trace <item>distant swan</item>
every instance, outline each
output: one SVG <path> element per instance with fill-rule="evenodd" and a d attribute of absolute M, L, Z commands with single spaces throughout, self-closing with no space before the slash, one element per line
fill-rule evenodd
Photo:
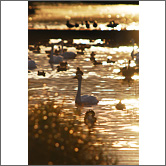
<path fill-rule="evenodd" d="M 55 55 L 55 57 L 53 54 L 54 50 L 54 46 L 52 44 L 52 50 L 51 51 L 49 63 L 52 64 L 58 64 L 63 61 L 63 57 L 59 55 Z"/>
<path fill-rule="evenodd" d="M 128 62 L 128 66 L 121 69 L 120 73 L 122 73 L 122 75 L 128 78 L 130 78 L 134 75 L 135 71 L 135 68 L 134 67 L 130 67 L 130 61 L 131 63 L 130 59 Z"/>
<path fill-rule="evenodd" d="M 131 51 L 131 56 L 133 60 L 135 56 L 136 57 L 135 62 L 138 66 L 139 62 L 139 52 L 135 53 L 134 52 L 134 48 L 132 52 Z"/>
<path fill-rule="evenodd" d="M 74 59 L 76 56 L 77 55 L 73 52 L 64 52 L 63 54 L 63 40 L 61 43 L 61 48 L 62 46 L 61 51 L 61 56 L 65 59 Z"/>
<path fill-rule="evenodd" d="M 112 27 L 113 28 L 117 26 L 118 24 L 113 21 L 109 21 L 111 22 L 108 24 L 107 23 L 107 27 Z"/>
<path fill-rule="evenodd" d="M 95 27 L 99 26 L 97 25 L 97 21 L 94 21 L 93 23 L 93 27 L 97 28 Z"/>
<path fill-rule="evenodd" d="M 29 70 L 33 70 L 33 69 L 37 68 L 37 66 L 35 62 L 36 61 L 31 60 L 31 58 L 28 58 L 28 68 Z"/>
<path fill-rule="evenodd" d="M 78 105 L 95 105 L 99 102 L 96 97 L 92 96 L 86 95 L 81 96 L 81 86 L 82 76 L 83 75 L 79 74 L 74 77 L 74 78 L 78 79 L 78 87 L 77 94 L 75 99 L 75 103 Z"/>
<path fill-rule="evenodd" d="M 90 28 L 90 22 L 89 21 L 85 21 L 86 28 Z"/>
<path fill-rule="evenodd" d="M 76 21 L 75 26 L 75 27 L 79 27 L 79 25 Z"/>
<path fill-rule="evenodd" d="M 68 28 L 72 28 L 76 25 L 74 25 L 68 22 L 70 21 L 68 19 L 66 25 Z"/>
<path fill-rule="evenodd" d="M 133 51 L 131 53 L 132 61 L 134 58 L 135 57 L 136 57 L 135 61 L 136 65 L 139 65 L 139 52 L 135 53 L 134 52 L 134 48 L 135 40 L 133 39 L 131 39 L 131 41 L 133 45 Z"/>

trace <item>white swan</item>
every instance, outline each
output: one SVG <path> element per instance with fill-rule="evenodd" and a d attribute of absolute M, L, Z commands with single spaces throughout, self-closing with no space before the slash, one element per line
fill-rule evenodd
<path fill-rule="evenodd" d="M 133 60 L 135 56 L 136 57 L 135 62 L 138 66 L 139 64 L 139 52 L 135 53 L 134 52 L 134 46 L 135 42 L 133 38 L 131 41 L 133 45 L 133 51 L 131 52 L 131 56 Z"/>
<path fill-rule="evenodd" d="M 75 103 L 78 105 L 95 105 L 99 102 L 96 97 L 92 96 L 86 95 L 81 96 L 81 86 L 82 76 L 83 75 L 79 74 L 74 77 L 74 78 L 78 79 L 78 87 L 77 94 L 75 99 Z"/>
<path fill-rule="evenodd" d="M 37 63 L 36 65 L 35 61 L 31 60 L 31 58 L 28 58 L 28 68 L 29 70 L 33 70 L 33 69 L 37 68 Z"/>
<path fill-rule="evenodd" d="M 74 59 L 76 56 L 77 55 L 73 52 L 64 52 L 63 54 L 63 40 L 61 43 L 61 57 L 62 55 L 64 59 Z"/>
<path fill-rule="evenodd" d="M 53 55 L 54 47 L 52 44 L 52 50 L 51 51 L 49 63 L 52 64 L 58 64 L 63 61 L 63 57 L 59 55 L 54 55 L 56 56 Z"/>

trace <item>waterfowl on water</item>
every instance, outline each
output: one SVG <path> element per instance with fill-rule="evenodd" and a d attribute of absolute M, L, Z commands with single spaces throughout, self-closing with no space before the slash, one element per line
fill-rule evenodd
<path fill-rule="evenodd" d="M 108 59 L 107 58 L 107 63 L 115 63 L 115 61 Z"/>
<path fill-rule="evenodd" d="M 135 62 L 138 66 L 139 62 L 139 52 L 135 53 L 134 52 L 134 48 L 132 52 L 131 51 L 131 56 L 133 60 L 135 56 L 136 58 Z"/>
<path fill-rule="evenodd" d="M 95 57 L 93 56 L 91 56 L 90 59 L 92 62 L 95 61 Z"/>
<path fill-rule="evenodd" d="M 125 104 L 122 104 L 121 101 L 121 99 L 117 105 L 116 106 L 117 111 L 118 110 L 122 110 L 126 108 Z"/>
<path fill-rule="evenodd" d="M 68 28 L 72 28 L 76 25 L 70 23 L 68 19 L 66 25 Z"/>
<path fill-rule="evenodd" d="M 63 41 L 61 41 L 61 56 L 65 59 L 75 59 L 76 55 L 76 53 L 72 52 L 67 52 L 69 51 L 65 52 L 62 51 L 64 51 L 63 46 Z"/>
<path fill-rule="evenodd" d="M 93 23 L 93 27 L 97 28 L 95 27 L 99 26 L 97 25 L 97 21 L 94 21 Z"/>
<path fill-rule="evenodd" d="M 32 70 L 37 68 L 37 63 L 36 65 L 35 61 L 31 60 L 32 59 L 28 57 L 28 70 Z"/>
<path fill-rule="evenodd" d="M 38 75 L 41 75 L 45 77 L 45 73 L 44 70 L 42 71 L 38 71 Z"/>
<path fill-rule="evenodd" d="M 63 57 L 60 55 L 54 55 L 53 51 L 54 53 L 54 45 L 52 45 L 52 47 L 49 61 L 50 64 L 58 64 L 63 61 Z"/>
<path fill-rule="evenodd" d="M 93 63 L 93 65 L 101 65 L 103 63 L 98 61 L 97 62 L 94 58 Z"/>
<path fill-rule="evenodd" d="M 107 23 L 107 27 L 112 27 L 112 28 L 117 26 L 118 24 L 113 21 L 109 21 L 111 22 L 108 24 Z"/>
<path fill-rule="evenodd" d="M 86 28 L 90 28 L 90 22 L 89 21 L 85 21 Z"/>
<path fill-rule="evenodd" d="M 79 27 L 79 25 L 76 21 L 75 26 L 75 27 Z"/>
<path fill-rule="evenodd" d="M 74 77 L 74 78 L 78 80 L 78 88 L 77 93 L 75 99 L 75 103 L 78 105 L 83 105 L 81 106 L 88 105 L 95 105 L 99 102 L 97 98 L 93 96 L 85 95 L 81 96 L 81 86 L 82 76 L 83 75 L 79 74 Z"/>
<path fill-rule="evenodd" d="M 62 71 L 66 71 L 68 69 L 67 62 L 60 62 L 60 65 L 57 66 L 57 72 Z"/>
<path fill-rule="evenodd" d="M 90 109 L 91 110 L 89 110 L 85 113 L 84 122 L 88 127 L 92 127 L 96 121 L 95 112 L 94 111 Z"/>
<path fill-rule="evenodd" d="M 91 54 L 90 60 L 93 62 L 95 59 L 95 55 L 96 55 L 93 51 Z"/>
<path fill-rule="evenodd" d="M 139 65 L 139 52 L 135 53 L 134 52 L 134 48 L 135 40 L 133 39 L 131 39 L 131 41 L 133 45 L 133 51 L 131 53 L 132 61 L 134 58 L 135 57 L 136 57 L 135 61 L 136 65 Z"/>
<path fill-rule="evenodd" d="M 130 67 L 130 62 L 131 62 L 129 59 L 128 66 L 123 68 L 122 68 L 120 72 L 123 76 L 128 77 L 132 77 L 133 76 L 135 72 L 135 68 L 134 67 Z"/>

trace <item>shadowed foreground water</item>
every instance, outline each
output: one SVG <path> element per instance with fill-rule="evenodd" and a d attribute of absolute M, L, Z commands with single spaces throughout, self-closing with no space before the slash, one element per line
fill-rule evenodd
<path fill-rule="evenodd" d="M 129 87 L 129 85 L 120 74 L 118 74 L 121 68 L 127 65 L 129 59 L 131 59 L 131 53 L 133 49 L 133 46 L 121 46 L 117 47 L 101 46 L 94 46 L 95 41 L 82 40 L 82 42 L 86 42 L 92 47 L 88 48 L 85 48 L 84 53 L 77 54 L 76 58 L 72 60 L 67 60 L 69 70 L 57 72 L 54 64 L 55 70 L 52 70 L 48 62 L 49 58 L 45 52 L 45 50 L 50 50 L 51 46 L 40 45 L 40 53 L 35 53 L 29 50 L 29 57 L 33 59 L 37 64 L 37 69 L 31 71 L 28 74 L 29 90 L 28 88 L 29 96 L 29 151 L 33 152 L 34 146 L 38 143 L 46 142 L 41 152 L 46 150 L 48 144 L 51 152 L 51 154 L 58 153 L 63 156 L 58 163 L 54 163 L 51 159 L 55 157 L 48 157 L 46 152 L 42 157 L 40 161 L 35 161 L 35 158 L 29 156 L 30 164 L 36 163 L 42 165 L 41 161 L 45 159 L 49 163 L 43 163 L 46 164 L 74 164 L 75 154 L 82 164 L 113 164 L 115 163 L 119 165 L 139 165 L 139 99 L 139 75 L 134 75 Z M 75 98 L 77 90 L 77 80 L 73 79 L 74 78 L 77 66 L 83 71 L 82 90 L 82 95 L 95 95 L 99 100 L 98 105 L 94 106 L 77 108 L 75 105 Z M 90 130 L 84 122 L 85 113 L 91 108 L 95 113 L 97 120 L 94 126 Z M 47 101 L 53 102 L 54 108 L 60 107 L 60 111 L 57 119 L 51 114 L 44 108 L 48 105 Z M 69 149 L 65 151 L 65 145 L 61 144 L 64 141 L 58 142 L 54 142 L 58 139 L 64 139 L 65 137 L 69 139 L 69 146 L 73 147 L 73 151 Z M 94 66 L 90 60 L 90 55 L 92 51 L 96 52 L 95 58 L 103 63 L 99 65 Z M 78 151 L 82 155 L 87 153 L 92 155 L 87 163 L 82 162 L 87 160 L 79 158 L 76 154 Z M 115 106 L 120 100 L 126 105 L 126 110 L 117 110 Z M 58 127 L 59 128 L 59 134 L 66 130 L 70 135 L 53 137 L 58 133 Z M 62 163 L 62 162 L 64 156 L 73 156 L 71 163 L 66 158 L 67 163 Z M 47 76 L 37 76 L 37 70 L 44 70 Z M 70 45 L 63 48 L 75 51 L 81 51 Z M 69 136 L 79 132 L 82 133 L 76 138 L 68 138 Z M 117 62 L 111 64 L 106 62 L 108 57 Z M 77 138 L 81 135 L 85 135 L 78 144 L 80 138 Z M 93 145 L 93 149 L 89 148 L 89 144 Z M 75 43 L 79 43 L 80 40 L 74 40 Z M 44 110 L 38 108 L 43 106 Z M 132 65 L 136 64 L 132 61 Z M 80 144 L 83 140 L 84 144 Z M 77 143 L 80 147 L 76 147 Z"/>

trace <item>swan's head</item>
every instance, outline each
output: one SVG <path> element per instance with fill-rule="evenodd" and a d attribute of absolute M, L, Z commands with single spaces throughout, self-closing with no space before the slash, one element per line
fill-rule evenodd
<path fill-rule="evenodd" d="M 87 111 L 85 115 L 86 116 L 90 116 L 94 117 L 95 116 L 95 112 L 94 111 L 90 109 L 90 110 Z"/>
<path fill-rule="evenodd" d="M 74 78 L 75 79 L 82 80 L 82 75 L 81 74 L 77 74 Z"/>

